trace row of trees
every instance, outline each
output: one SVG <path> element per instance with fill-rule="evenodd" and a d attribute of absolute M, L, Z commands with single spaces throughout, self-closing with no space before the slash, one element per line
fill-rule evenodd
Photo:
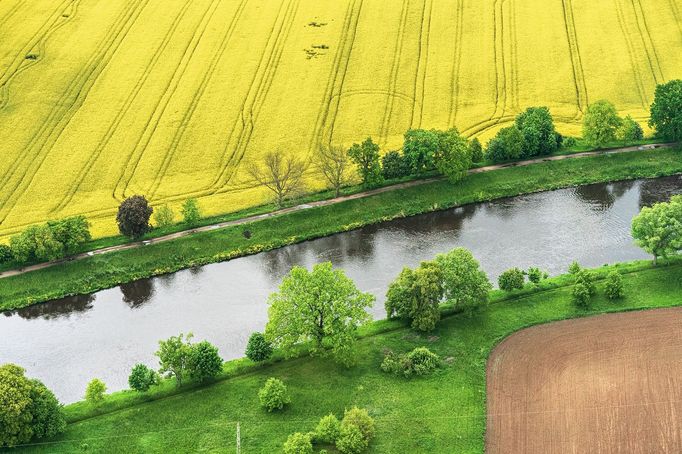
<path fill-rule="evenodd" d="M 170 226 L 175 223 L 175 214 L 170 206 L 166 204 L 154 209 L 143 195 L 134 195 L 125 199 L 119 206 L 116 219 L 120 234 L 136 240 L 151 231 L 153 227 L 150 221 L 153 213 L 156 227 L 162 228 Z M 197 200 L 193 198 L 188 198 L 183 204 L 181 208 L 181 212 L 183 223 L 190 227 L 197 225 L 203 216 Z"/>

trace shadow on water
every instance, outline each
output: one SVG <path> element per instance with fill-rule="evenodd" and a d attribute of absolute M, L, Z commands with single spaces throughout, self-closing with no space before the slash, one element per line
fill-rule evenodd
<path fill-rule="evenodd" d="M 22 318 L 28 320 L 41 318 L 49 320 L 51 319 L 68 318 L 72 315 L 86 312 L 93 309 L 93 304 L 96 299 L 96 294 L 91 294 L 87 295 L 81 295 L 71 296 L 34 305 L 28 307 L 13 311 L 4 312 L 3 315 L 8 316 L 17 315 Z"/>

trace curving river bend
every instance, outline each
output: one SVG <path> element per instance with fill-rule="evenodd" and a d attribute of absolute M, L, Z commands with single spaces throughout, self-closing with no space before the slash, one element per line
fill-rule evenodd
<path fill-rule="evenodd" d="M 158 340 L 183 332 L 193 332 L 196 340 L 206 339 L 216 344 L 225 359 L 241 357 L 250 332 L 263 329 L 267 319 L 266 300 L 292 266 L 328 261 L 344 269 L 360 288 L 378 296 L 373 312 L 376 318 L 383 316 L 383 296 L 388 285 L 404 266 L 411 266 L 458 246 L 469 247 L 493 281 L 506 268 L 539 266 L 553 274 L 563 273 L 573 259 L 589 267 L 621 261 L 648 258 L 645 253 L 632 244 L 630 221 L 640 208 L 682 192 L 682 176 L 655 179 L 599 184 L 516 197 L 392 221 L 251 256 L 127 284 L 90 295 L 71 297 L 4 313 L 0 317 L 0 363 L 13 362 L 26 368 L 29 375 L 41 379 L 66 403 L 81 399 L 87 382 L 95 377 L 103 379 L 111 391 L 127 388 L 127 377 L 132 366 L 139 361 L 156 367 L 154 355 Z"/>

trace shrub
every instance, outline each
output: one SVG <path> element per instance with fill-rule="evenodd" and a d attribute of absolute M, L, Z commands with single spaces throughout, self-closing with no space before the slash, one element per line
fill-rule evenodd
<path fill-rule="evenodd" d="M 0 264 L 8 263 L 8 262 L 12 261 L 14 257 L 12 253 L 12 250 L 10 246 L 5 244 L 0 244 Z"/>
<path fill-rule="evenodd" d="M 38 261 L 45 261 L 57 259 L 64 255 L 64 248 L 62 244 L 54 238 L 53 230 L 46 224 L 29 227 L 19 234 L 15 235 L 10 238 L 10 246 L 14 257 L 18 262 L 22 263 Z"/>
<path fill-rule="evenodd" d="M 469 143 L 469 148 L 472 160 L 472 162 L 477 163 L 481 163 L 484 159 L 483 148 L 478 138 L 473 138 Z"/>
<path fill-rule="evenodd" d="M 488 158 L 495 162 L 499 162 L 518 159 L 522 156 L 525 145 L 524 141 L 524 137 L 516 126 L 511 126 L 500 130 L 497 134 L 488 144 L 486 153 Z"/>
<path fill-rule="evenodd" d="M 153 209 L 148 203 L 145 197 L 140 195 L 134 195 L 124 200 L 119 207 L 116 219 L 120 233 L 131 238 L 140 238 L 151 229 L 149 221 L 153 211 Z"/>
<path fill-rule="evenodd" d="M 390 151 L 384 155 L 382 159 L 382 171 L 384 179 L 391 179 L 404 177 L 410 175 L 410 169 L 409 165 L 399 151 Z"/>
<path fill-rule="evenodd" d="M 368 448 L 369 442 L 367 438 L 363 436 L 361 429 L 357 426 L 352 424 L 342 425 L 341 427 L 339 436 L 336 441 L 336 447 L 342 454 L 360 454 Z"/>
<path fill-rule="evenodd" d="M 583 119 L 583 137 L 587 144 L 594 146 L 601 147 L 615 140 L 622 121 L 618 115 L 615 106 L 611 103 L 605 100 L 600 100 L 589 105 Z"/>
<path fill-rule="evenodd" d="M 580 265 L 577 261 L 573 261 L 569 267 L 568 270 L 569 274 L 576 276 L 581 270 L 582 269 Z"/>
<path fill-rule="evenodd" d="M 353 425 L 359 428 L 363 436 L 368 442 L 374 437 L 375 431 L 375 423 L 373 418 L 368 413 L 366 409 L 361 409 L 357 407 L 353 407 L 353 408 L 344 412 L 344 417 L 341 423 L 342 428 L 349 425 Z"/>
<path fill-rule="evenodd" d="M 188 360 L 188 370 L 191 377 L 200 381 L 213 378 L 219 374 L 222 370 L 223 364 L 223 360 L 219 355 L 217 347 L 207 341 L 202 341 L 192 345 Z"/>
<path fill-rule="evenodd" d="M 567 149 L 577 146 L 577 139 L 573 137 L 568 136 L 564 136 L 561 144 L 562 148 Z"/>
<path fill-rule="evenodd" d="M 516 126 L 523 136 L 523 157 L 530 157 L 549 154 L 556 151 L 558 145 L 556 133 L 554 127 L 553 119 L 547 107 L 530 107 L 516 117 L 515 122 Z"/>
<path fill-rule="evenodd" d="M 606 297 L 610 300 L 621 299 L 624 295 L 624 290 L 622 276 L 618 271 L 611 271 L 607 276 L 605 287 L 605 293 Z"/>
<path fill-rule="evenodd" d="M 172 225 L 174 221 L 174 212 L 168 204 L 164 204 L 154 210 L 154 217 L 155 223 L 157 227 L 166 227 Z"/>
<path fill-rule="evenodd" d="M 582 284 L 587 290 L 591 298 L 596 294 L 596 286 L 594 282 L 594 276 L 588 270 L 582 269 L 575 276 L 575 280 L 576 284 Z"/>
<path fill-rule="evenodd" d="M 183 204 L 181 209 L 181 213 L 183 217 L 183 221 L 188 225 L 192 226 L 197 224 L 200 220 L 202 216 L 197 200 L 194 198 L 188 198 Z"/>
<path fill-rule="evenodd" d="M 623 120 L 622 124 L 618 132 L 618 138 L 625 143 L 634 142 L 632 141 L 642 140 L 644 136 L 643 130 L 640 124 L 633 119 L 629 114 Z"/>
<path fill-rule="evenodd" d="M 421 376 L 430 374 L 440 366 L 440 357 L 425 347 L 418 347 L 407 353 L 399 356 L 392 352 L 387 353 L 381 365 L 381 369 L 385 372 L 392 373 L 396 375 L 402 375 L 406 377 L 410 377 L 414 375 Z"/>
<path fill-rule="evenodd" d="M 144 364 L 139 363 L 134 366 L 128 379 L 128 382 L 131 389 L 141 392 L 147 392 L 151 386 L 158 384 L 159 380 L 158 373 Z"/>
<path fill-rule="evenodd" d="M 341 423 L 334 414 L 330 414 L 321 418 L 315 430 L 315 440 L 319 442 L 331 444 L 335 443 L 338 438 L 340 433 Z"/>
<path fill-rule="evenodd" d="M 513 268 L 504 272 L 499 276 L 498 281 L 498 285 L 500 289 L 507 292 L 512 291 L 516 289 L 523 289 L 525 280 L 525 276 L 522 270 L 517 268 Z"/>
<path fill-rule="evenodd" d="M 532 267 L 528 269 L 527 274 L 529 281 L 536 285 L 540 283 L 540 281 L 547 278 L 548 274 L 547 273 L 540 270 L 540 269 L 536 267 Z"/>
<path fill-rule="evenodd" d="M 573 288 L 572 295 L 573 302 L 576 306 L 587 309 L 590 305 L 591 294 L 589 288 L 585 284 L 581 283 L 576 283 Z"/>
<path fill-rule="evenodd" d="M 104 394 L 107 388 L 105 384 L 99 379 L 95 378 L 88 383 L 86 390 L 85 397 L 86 401 L 92 403 L 96 403 L 101 402 L 104 398 Z"/>
<path fill-rule="evenodd" d="M 63 249 L 63 254 L 72 254 L 81 245 L 92 239 L 89 229 L 90 225 L 85 216 L 75 216 L 55 221 L 48 221 L 47 224 L 55 240 L 61 244 Z"/>
<path fill-rule="evenodd" d="M 258 395 L 261 406 L 269 412 L 283 409 L 285 405 L 289 404 L 291 401 L 287 391 L 287 387 L 281 380 L 271 377 L 266 382 L 264 386 L 259 391 Z"/>
<path fill-rule="evenodd" d="M 297 432 L 289 436 L 284 444 L 283 449 L 284 454 L 313 454 L 313 449 L 310 435 Z"/>
<path fill-rule="evenodd" d="M 251 334 L 248 342 L 245 353 L 248 358 L 255 362 L 261 362 L 270 358 L 272 354 L 273 350 L 271 343 L 267 341 L 264 335 L 258 331 Z"/>

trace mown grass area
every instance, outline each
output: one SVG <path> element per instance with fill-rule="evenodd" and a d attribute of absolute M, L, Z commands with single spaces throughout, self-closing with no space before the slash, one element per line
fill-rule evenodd
<path fill-rule="evenodd" d="M 442 180 L 333 205 L 308 209 L 256 221 L 246 225 L 225 228 L 135 249 L 110 253 L 0 280 L 0 310 L 12 309 L 51 299 L 74 294 L 87 293 L 114 286 L 121 283 L 199 265 L 226 260 L 391 219 L 509 196 L 596 182 L 663 176 L 682 172 L 682 155 L 679 150 L 666 149 L 624 154 L 603 155 L 572 160 L 546 162 L 525 167 L 510 168 L 472 175 L 455 185 Z M 251 234 L 249 239 L 243 234 L 247 229 Z"/>
<path fill-rule="evenodd" d="M 105 451 L 110 452 L 152 452 L 229 451 L 235 448 L 236 422 L 240 423 L 242 452 L 278 452 L 290 432 L 312 430 L 320 417 L 330 412 L 342 415 L 343 409 L 356 405 L 368 408 L 377 421 L 377 436 L 371 445 L 370 452 L 481 453 L 484 447 L 485 421 L 485 367 L 490 351 L 504 338 L 522 328 L 551 321 L 612 312 L 682 305 L 682 260 L 673 260 L 666 266 L 652 267 L 648 261 L 600 268 L 597 273 L 600 278 L 614 267 L 624 272 L 625 298 L 614 303 L 603 297 L 602 282 L 598 282 L 599 293 L 590 311 L 578 309 L 571 302 L 571 277 L 563 276 L 549 280 L 539 288 L 532 288 L 509 295 L 496 291 L 491 304 L 471 314 L 448 313 L 434 332 L 424 335 L 416 334 L 397 321 L 382 321 L 370 326 L 358 346 L 360 361 L 354 368 L 346 369 L 325 359 L 304 357 L 249 369 L 246 360 L 236 361 L 248 369 L 243 374 L 202 387 L 173 394 L 170 381 L 147 398 L 132 392 L 115 393 L 99 408 L 83 403 L 69 405 L 66 410 L 72 422 L 62 437 L 25 449 L 43 452 Z M 387 348 L 401 353 L 417 346 L 426 346 L 446 360 L 444 367 L 432 376 L 409 380 L 382 373 L 379 365 Z M 257 391 L 270 375 L 283 379 L 289 387 L 294 402 L 281 413 L 268 414 L 258 406 Z M 141 398 L 159 399 L 133 405 Z M 109 413 L 93 417 L 102 410 Z"/>

